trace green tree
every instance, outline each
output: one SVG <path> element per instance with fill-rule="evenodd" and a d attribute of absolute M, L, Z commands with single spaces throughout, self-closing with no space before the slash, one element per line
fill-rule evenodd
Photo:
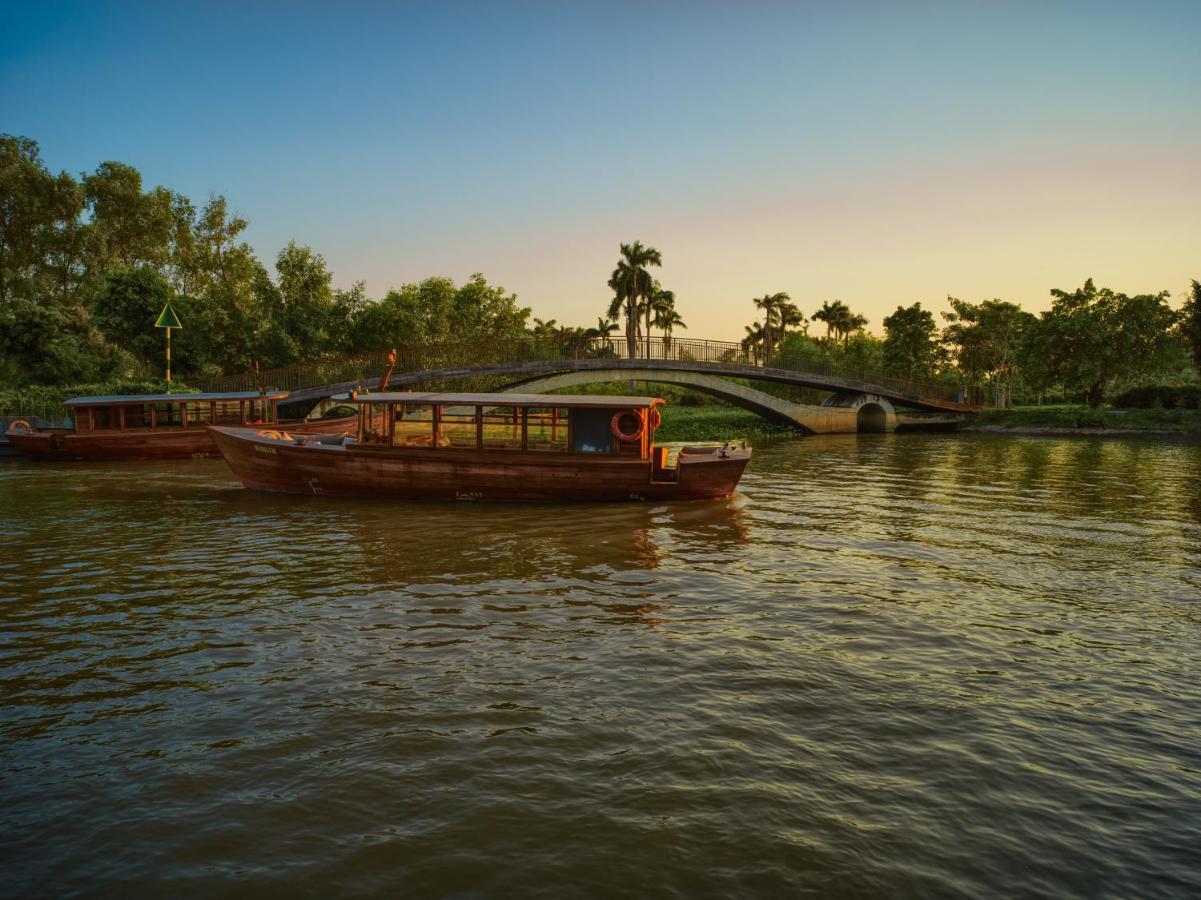
<path fill-rule="evenodd" d="M 1090 277 L 1080 289 L 1069 292 L 1053 288 L 1052 308 L 1042 314 L 1035 332 L 1037 351 L 1044 361 L 1047 373 L 1070 390 L 1083 394 L 1090 406 L 1100 406 L 1107 390 L 1117 380 L 1132 380 L 1162 364 L 1173 349 L 1173 330 L 1177 317 L 1168 304 L 1169 292 L 1130 296 L 1104 288 L 1097 288 Z"/>
<path fill-rule="evenodd" d="M 763 334 L 763 349 L 764 365 L 770 364 L 777 337 L 777 330 L 780 326 L 782 313 L 786 306 L 791 306 L 790 296 L 785 292 L 777 292 L 773 294 L 766 294 L 762 297 L 753 299 L 756 306 L 764 311 Z"/>
<path fill-rule="evenodd" d="M 531 309 L 518 306 L 516 295 L 506 293 L 502 287 L 488 284 L 483 275 L 476 273 L 467 283 L 457 287 L 451 279 L 431 278 L 390 291 L 380 301 L 368 304 L 353 323 L 355 350 L 386 350 L 393 346 L 436 343 L 514 341 L 524 338 Z"/>
<path fill-rule="evenodd" d="M 654 282 L 648 268 L 661 266 L 662 258 L 659 250 L 644 245 L 639 241 L 620 245 L 620 258 L 607 284 L 615 294 L 608 311 L 608 318 L 619 319 L 624 315 L 628 357 L 636 357 L 642 305 L 653 294 Z"/>
<path fill-rule="evenodd" d="M 25 137 L 0 134 L 0 305 L 17 296 L 40 299 L 46 292 L 47 254 L 60 254 L 60 268 L 51 281 L 65 282 L 69 292 L 77 277 L 81 261 L 72 254 L 69 263 L 64 255 L 79 238 L 74 229 L 83 207 L 83 195 L 79 184 L 65 172 L 55 176 L 48 171 L 42 162 L 37 142 Z M 74 252 L 82 254 L 81 245 Z"/>
<path fill-rule="evenodd" d="M 83 180 L 84 197 L 91 219 L 87 232 L 89 262 L 98 275 L 111 270 L 132 268 L 144 264 L 163 271 L 170 257 L 173 222 L 172 193 L 163 187 L 144 194 L 141 175 L 136 168 L 117 162 L 109 161 L 101 164 Z"/>
<path fill-rule="evenodd" d="M 163 333 L 153 326 L 164 305 L 176 297 L 172 287 L 160 274 L 147 267 L 109 272 L 97 294 L 92 311 L 92 321 L 109 343 L 123 348 L 140 365 L 139 376 L 150 375 L 165 363 Z M 185 376 L 195 371 L 194 360 L 177 341 L 176 346 L 176 372 Z M 190 334 L 198 323 L 186 321 L 184 332 Z"/>
<path fill-rule="evenodd" d="M 883 319 L 885 334 L 882 350 L 883 363 L 888 371 L 911 378 L 925 378 L 933 374 L 938 358 L 939 347 L 937 326 L 932 312 L 922 308 L 919 301 L 908 307 L 898 306 L 894 312 Z"/>
<path fill-rule="evenodd" d="M 1192 356 L 1193 363 L 1198 372 L 1201 372 L 1201 284 L 1196 280 L 1192 280 L 1190 294 L 1181 313 L 1180 322 L 1181 331 L 1187 342 Z"/>
<path fill-rule="evenodd" d="M 1023 329 L 1029 327 L 1033 317 L 1015 304 L 995 299 L 974 304 L 948 296 L 951 311 L 941 314 L 947 323 L 941 339 L 953 355 L 956 365 L 968 385 L 977 386 L 986 380 L 1001 406 L 1010 406 L 1014 369 Z"/>

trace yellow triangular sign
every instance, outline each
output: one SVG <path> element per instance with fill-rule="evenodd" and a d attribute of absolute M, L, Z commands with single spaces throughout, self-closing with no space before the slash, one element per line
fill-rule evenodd
<path fill-rule="evenodd" d="M 182 329 L 182 324 L 174 310 L 169 299 L 164 306 L 155 324 L 155 327 L 172 329 L 170 328 Z"/>

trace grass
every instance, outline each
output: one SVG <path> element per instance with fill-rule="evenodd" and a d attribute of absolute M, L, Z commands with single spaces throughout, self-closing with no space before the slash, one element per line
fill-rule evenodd
<path fill-rule="evenodd" d="M 662 425 L 656 433 L 656 442 L 697 441 L 719 441 L 768 436 L 795 435 L 797 431 L 786 426 L 776 425 L 751 412 L 730 406 L 708 405 L 692 407 L 684 406 L 668 407 L 662 410 Z"/>
<path fill-rule="evenodd" d="M 1096 409 L 1080 405 L 1038 407 L 1018 407 L 1007 410 L 985 410 L 972 420 L 969 427 L 991 427 L 1018 430 L 1108 430 L 1189 433 L 1201 433 L 1201 411 L 1176 409 L 1168 410 L 1158 408 L 1118 410 L 1103 407 Z"/>

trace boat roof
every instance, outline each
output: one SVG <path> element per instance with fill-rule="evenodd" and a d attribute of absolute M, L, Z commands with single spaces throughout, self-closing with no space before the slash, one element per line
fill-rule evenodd
<path fill-rule="evenodd" d="M 280 400 L 288 397 L 288 392 L 276 391 L 261 393 L 254 391 L 240 392 L 186 393 L 134 395 L 87 396 L 72 398 L 64 401 L 64 406 L 83 406 L 106 405 L 219 401 L 264 400 Z"/>
<path fill-rule="evenodd" d="M 600 395 L 532 394 L 511 392 L 489 393 L 395 392 L 381 392 L 345 395 L 334 399 L 360 403 L 387 403 L 457 405 L 486 405 L 528 407 L 623 408 L 649 408 L 664 402 L 661 398 L 642 396 Z"/>

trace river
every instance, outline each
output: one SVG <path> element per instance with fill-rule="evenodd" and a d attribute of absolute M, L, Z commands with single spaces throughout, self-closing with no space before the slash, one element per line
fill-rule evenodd
<path fill-rule="evenodd" d="M 0 462 L 0 894 L 11 896 L 884 896 L 1201 896 L 1201 446 L 1190 442 L 949 435 L 809 437 L 759 447 L 738 496 L 726 502 L 602 507 L 419 505 L 257 495 L 239 488 L 220 461 L 104 467 Z"/>

